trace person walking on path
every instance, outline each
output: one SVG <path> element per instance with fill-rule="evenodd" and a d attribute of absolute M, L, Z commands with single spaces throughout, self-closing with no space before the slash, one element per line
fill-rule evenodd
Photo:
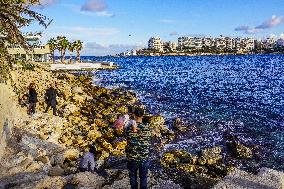
<path fill-rule="evenodd" d="M 31 115 L 35 113 L 36 104 L 38 100 L 37 99 L 37 93 L 35 87 L 35 83 L 31 83 L 29 86 L 29 90 L 28 103 L 29 101 L 28 110 L 28 114 Z"/>
<path fill-rule="evenodd" d="M 149 125 L 142 122 L 144 114 L 144 109 L 137 107 L 134 111 L 134 119 L 136 123 L 136 126 L 130 126 L 126 128 L 126 135 L 127 143 L 126 150 L 127 162 L 127 166 L 129 173 L 131 189 L 138 189 L 137 174 L 139 170 L 140 185 L 140 189 L 147 189 L 147 176 L 149 168 L 149 152 L 151 137 L 151 130 Z"/>
<path fill-rule="evenodd" d="M 57 105 L 56 97 L 58 93 L 56 89 L 56 83 L 53 83 L 50 88 L 49 87 L 46 91 L 45 98 L 45 100 L 47 104 L 47 106 L 45 110 L 45 113 L 47 113 L 49 109 L 49 107 L 52 107 L 53 111 L 53 115 L 57 116 L 56 103 Z"/>

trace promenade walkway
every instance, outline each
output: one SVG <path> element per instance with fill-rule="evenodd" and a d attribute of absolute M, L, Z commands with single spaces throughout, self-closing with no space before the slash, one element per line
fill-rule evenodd
<path fill-rule="evenodd" d="M 91 63 L 83 63 L 65 64 L 60 63 L 58 64 L 50 64 L 51 71 L 52 70 L 74 70 L 78 71 L 85 70 L 91 70 L 104 69 L 108 69 L 115 68 L 115 67 L 112 62 L 93 62 Z"/>

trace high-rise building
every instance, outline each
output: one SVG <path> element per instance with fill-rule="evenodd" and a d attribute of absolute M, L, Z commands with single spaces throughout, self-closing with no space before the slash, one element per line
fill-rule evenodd
<path fill-rule="evenodd" d="M 160 52 L 163 52 L 163 41 L 160 41 L 162 40 L 158 37 L 151 37 L 148 42 L 148 48 L 154 50 L 156 50 Z"/>

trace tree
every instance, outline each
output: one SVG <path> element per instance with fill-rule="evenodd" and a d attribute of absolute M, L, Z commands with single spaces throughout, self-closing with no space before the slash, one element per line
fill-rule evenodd
<path fill-rule="evenodd" d="M 58 36 L 57 38 L 58 42 L 57 43 L 57 47 L 60 52 L 61 56 L 61 62 L 64 63 L 66 51 L 70 43 L 69 42 L 66 38 L 65 36 Z"/>
<path fill-rule="evenodd" d="M 38 23 L 46 28 L 50 24 L 52 20 L 50 20 L 44 16 L 32 10 L 31 11 L 31 6 L 36 5 L 40 5 L 39 0 L 0 0 L 0 35 L 5 36 L 0 42 L 2 47 L 4 47 L 5 40 L 6 41 L 12 44 L 17 44 L 30 51 L 32 47 L 27 43 L 23 34 L 20 30 L 23 27 L 30 25 L 34 21 L 38 22 Z"/>
<path fill-rule="evenodd" d="M 29 54 L 32 50 L 32 47 L 28 44 L 23 34 L 20 29 L 23 27 L 29 26 L 31 23 L 36 22 L 40 25 L 46 28 L 50 24 L 52 20 L 50 20 L 44 16 L 32 10 L 31 11 L 31 6 L 40 4 L 39 0 L 0 0 L 0 82 L 6 81 L 10 76 L 10 72 L 9 70 L 13 62 L 8 61 L 4 64 L 5 61 L 10 59 L 7 49 L 5 45 L 7 43 L 13 44 L 17 44 L 26 49 Z"/>
<path fill-rule="evenodd" d="M 49 39 L 47 43 L 49 46 L 50 51 L 51 51 L 53 63 L 55 63 L 55 51 L 57 47 L 57 42 L 54 38 L 50 38 L 52 39 Z"/>
<path fill-rule="evenodd" d="M 76 61 L 80 62 L 80 51 L 82 50 L 83 46 L 83 42 L 79 40 L 77 40 L 73 43 L 75 43 L 75 49 L 77 53 L 76 60 Z"/>
<path fill-rule="evenodd" d="M 70 41 L 68 48 L 69 53 L 70 51 L 70 56 L 69 63 L 71 64 L 72 63 L 73 53 L 76 47 L 76 43 L 74 42 L 71 43 Z"/>

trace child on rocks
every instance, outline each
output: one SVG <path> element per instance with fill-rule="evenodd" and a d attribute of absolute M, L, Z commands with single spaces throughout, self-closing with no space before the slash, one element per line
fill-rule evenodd
<path fill-rule="evenodd" d="M 95 146 L 94 145 L 90 145 L 89 149 L 90 148 L 88 152 L 86 152 L 80 160 L 79 167 L 80 172 L 89 172 L 96 173 L 101 176 L 106 178 L 108 177 L 108 173 L 103 169 L 100 168 L 103 166 L 99 166 L 99 165 L 98 161 L 96 161 L 98 153 Z"/>
<path fill-rule="evenodd" d="M 133 106 L 129 106 L 128 108 L 128 112 L 129 114 L 120 115 L 116 121 L 114 122 L 114 126 L 117 131 L 122 131 L 126 129 L 127 127 L 132 126 L 133 131 L 136 132 L 137 132 L 137 127 L 135 126 L 137 126 L 135 121 L 132 115 L 134 111 L 135 108 Z"/>

